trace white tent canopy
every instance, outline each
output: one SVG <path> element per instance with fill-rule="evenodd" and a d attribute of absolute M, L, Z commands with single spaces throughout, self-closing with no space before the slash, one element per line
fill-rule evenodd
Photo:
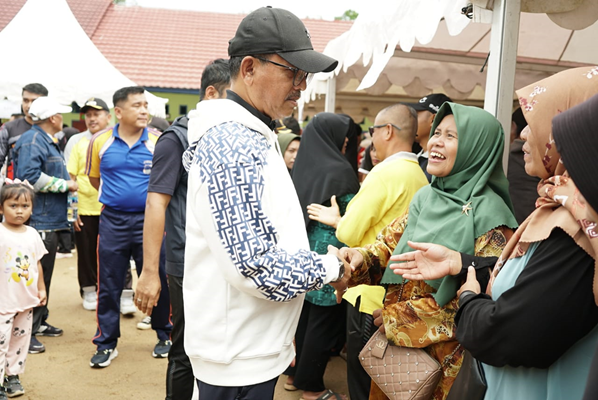
<path fill-rule="evenodd" d="M 69 104 L 74 101 L 81 105 L 90 97 L 102 98 L 112 107 L 112 94 L 120 88 L 137 85 L 113 66 L 96 47 L 83 30 L 65 0 L 28 0 L 16 16 L 0 33 L 0 50 L 9 57 L 0 64 L 0 98 L 7 98 L 12 101 L 20 101 L 22 87 L 33 82 L 41 83 L 48 88 L 50 96 L 65 104 Z M 146 92 L 151 115 L 164 117 L 166 100 Z M 64 61 L 64 51 L 68 50 L 77 52 L 77 59 L 82 61 L 76 63 Z"/>
<path fill-rule="evenodd" d="M 314 100 L 321 94 L 326 93 L 326 81 L 336 75 L 336 93 L 351 92 L 378 97 L 387 94 L 399 94 L 405 97 L 418 98 L 432 92 L 442 91 L 455 100 L 481 101 L 486 84 L 486 71 L 479 72 L 490 50 L 491 23 L 472 23 L 464 16 L 453 15 L 452 24 L 449 18 L 436 22 L 433 32 L 429 27 L 426 35 L 418 35 L 417 30 L 408 35 L 404 34 L 398 44 L 390 40 L 376 44 L 365 34 L 381 37 L 384 24 L 372 25 L 366 14 L 360 24 L 358 18 L 351 30 L 329 42 L 324 52 L 340 61 L 334 73 L 318 74 L 303 96 L 306 101 Z M 564 69 L 585 64 L 598 64 L 598 53 L 595 46 L 595 39 L 598 35 L 598 22 L 578 32 L 563 28 L 557 25 L 545 14 L 522 13 L 517 54 L 518 60 L 515 78 L 515 88 L 522 87 Z M 378 58 L 380 64 L 371 63 Z"/>

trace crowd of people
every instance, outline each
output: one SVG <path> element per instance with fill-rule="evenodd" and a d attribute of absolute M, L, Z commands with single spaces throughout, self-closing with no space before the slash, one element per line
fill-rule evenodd
<path fill-rule="evenodd" d="M 380 384 L 359 353 L 377 331 L 394 347 L 422 349 L 438 363 L 439 376 L 428 399 L 442 400 L 466 393 L 467 399 L 588 400 L 598 396 L 595 377 L 598 367 L 598 283 L 596 258 L 598 254 L 596 164 L 591 161 L 598 144 L 594 132 L 598 105 L 598 67 L 572 68 L 516 91 L 520 103 L 508 137 L 497 119 L 480 108 L 458 104 L 443 94 L 429 94 L 415 103 L 397 103 L 381 110 L 365 134 L 351 116 L 326 112 L 315 115 L 303 128 L 290 116 L 313 74 L 335 70 L 338 61 L 313 50 L 309 32 L 295 14 L 267 6 L 245 16 L 228 46 L 229 60 L 216 59 L 203 70 L 198 107 L 171 123 L 149 117 L 144 87 L 123 87 L 113 94 L 114 116 L 104 99 L 91 98 L 82 106 L 87 131 L 66 133 L 61 115 L 72 110 L 53 99 L 41 83 L 29 84 L 22 88 L 22 117 L 4 124 L 0 132 L 0 170 L 4 164 L 7 178 L 1 190 L 0 265 L 0 400 L 25 394 L 20 379 L 28 355 L 46 351 L 38 337 L 63 335 L 63 330 L 50 324 L 48 305 L 54 265 L 59 247 L 70 255 L 71 228 L 77 248 L 77 274 L 83 309 L 96 311 L 95 350 L 88 365 L 106 369 L 118 355 L 120 316 L 138 309 L 148 316 L 139 324 L 157 332 L 152 357 L 168 358 L 165 399 L 190 400 L 196 390 L 201 400 L 273 400 L 275 384 L 283 374 L 285 391 L 301 391 L 302 400 L 340 400 L 349 398 L 326 387 L 323 376 L 332 354 L 345 354 L 349 397 L 354 400 L 396 399 L 397 385 Z M 482 366 L 485 390 L 474 393 L 463 383 L 471 362 Z M 508 177 L 503 170 L 502 157 L 509 136 L 511 144 Z M 388 367 L 389 375 L 410 369 L 395 360 Z M 68 205 L 76 200 L 78 212 L 69 219 Z M 131 264 L 140 276 L 133 291 Z"/>

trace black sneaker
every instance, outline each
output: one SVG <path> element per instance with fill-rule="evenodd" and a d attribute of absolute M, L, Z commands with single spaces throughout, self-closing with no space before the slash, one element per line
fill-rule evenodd
<path fill-rule="evenodd" d="M 46 322 L 45 322 L 40 325 L 40 326 L 37 332 L 36 331 L 36 335 L 53 337 L 57 337 L 62 335 L 63 334 L 63 330 L 59 328 L 55 327 L 51 325 Z"/>
<path fill-rule="evenodd" d="M 28 353 L 31 354 L 36 354 L 45 352 L 45 346 L 40 342 L 37 339 L 35 335 L 31 335 L 30 343 Z"/>
<path fill-rule="evenodd" d="M 171 340 L 158 340 L 158 341 L 154 348 L 152 355 L 155 358 L 167 358 L 172 344 Z"/>
<path fill-rule="evenodd" d="M 5 389 L 2 385 L 2 382 L 0 382 L 0 400 L 7 400 L 7 398 L 6 394 Z"/>
<path fill-rule="evenodd" d="M 118 353 L 116 349 L 108 349 L 101 351 L 96 351 L 90 362 L 90 366 L 93 368 L 104 368 L 110 365 L 111 361 L 118 356 Z"/>
<path fill-rule="evenodd" d="M 24 389 L 20 382 L 18 375 L 14 375 L 10 376 L 6 376 L 4 379 L 4 387 L 6 392 L 6 396 L 9 398 L 20 396 L 25 393 Z"/>

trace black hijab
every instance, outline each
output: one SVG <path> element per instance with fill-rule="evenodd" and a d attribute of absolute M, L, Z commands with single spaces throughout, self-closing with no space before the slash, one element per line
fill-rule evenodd
<path fill-rule="evenodd" d="M 354 122 L 352 118 L 345 114 L 338 114 L 341 116 L 345 117 L 349 119 L 349 130 L 347 134 L 348 140 L 345 153 L 345 157 L 349 162 L 355 172 L 356 176 L 358 176 L 358 157 L 360 140 L 362 131 L 361 126 Z"/>
<path fill-rule="evenodd" d="M 310 221 L 307 212 L 307 206 L 312 203 L 323 204 L 328 201 L 332 195 L 341 196 L 347 194 L 354 194 L 358 192 L 360 185 L 356 174 L 352 166 L 347 159 L 341 152 L 345 139 L 355 132 L 355 124 L 349 116 L 330 113 L 320 113 L 315 116 L 304 129 L 300 145 L 291 175 L 298 195 L 304 216 L 306 227 Z"/>

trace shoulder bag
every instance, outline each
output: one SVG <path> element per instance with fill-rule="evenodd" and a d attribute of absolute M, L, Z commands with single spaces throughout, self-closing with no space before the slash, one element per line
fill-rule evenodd
<path fill-rule="evenodd" d="M 442 376 L 441 365 L 423 349 L 389 345 L 386 335 L 378 330 L 367 343 L 359 355 L 362 366 L 379 388 L 392 400 L 430 400 Z M 399 296 L 399 302 L 402 297 L 404 284 L 403 280 Z M 452 355 L 446 358 L 451 360 Z M 452 354 L 456 353 L 457 347 Z"/>

